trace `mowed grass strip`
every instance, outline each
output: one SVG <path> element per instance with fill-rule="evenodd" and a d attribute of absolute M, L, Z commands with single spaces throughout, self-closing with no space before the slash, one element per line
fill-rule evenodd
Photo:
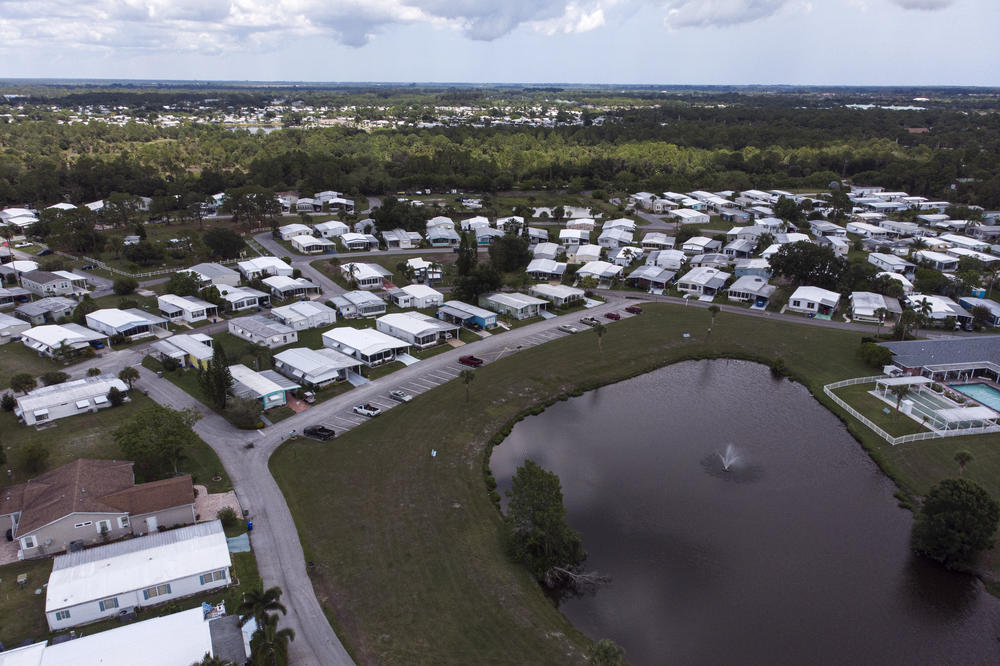
<path fill-rule="evenodd" d="M 477 369 L 467 403 L 464 383 L 452 381 L 328 443 L 297 440 L 283 446 L 271 459 L 271 468 L 288 500 L 311 568 L 317 594 L 336 630 L 359 663 L 402 664 L 582 664 L 589 641 L 570 625 L 523 570 L 509 562 L 502 549 L 500 515 L 487 494 L 482 472 L 489 440 L 519 415 L 566 394 L 627 378 L 680 360 L 709 357 L 733 357 L 769 361 L 777 358 L 828 407 L 836 407 L 822 392 L 823 384 L 872 372 L 855 358 L 862 334 L 721 312 L 709 337 L 710 314 L 702 308 L 654 304 L 638 317 L 609 324 L 601 346 L 593 330 L 571 335 Z M 999 492 L 1000 456 L 979 456 L 982 449 L 1000 449 L 1000 436 L 939 440 L 892 447 L 850 418 L 847 425 L 885 469 L 907 488 L 923 493 L 934 482 L 957 473 L 951 457 L 957 448 L 969 448 L 978 457 L 966 474 L 976 480 L 992 474 L 991 492 Z"/>

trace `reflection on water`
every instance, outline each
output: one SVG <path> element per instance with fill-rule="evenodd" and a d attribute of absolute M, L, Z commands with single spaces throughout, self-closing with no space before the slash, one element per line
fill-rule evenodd
<path fill-rule="evenodd" d="M 566 600 L 560 608 L 575 624 L 593 638 L 610 637 L 625 647 L 634 664 L 804 663 L 835 664 L 889 664 L 1000 663 L 1000 604 L 974 579 L 948 572 L 912 556 L 908 547 L 911 514 L 895 505 L 893 488 L 837 420 L 810 397 L 803 387 L 773 378 L 766 367 L 736 360 L 683 363 L 554 405 L 540 415 L 521 421 L 493 455 L 491 466 L 502 491 L 509 488 L 511 473 L 528 456 L 560 476 L 571 523 L 581 533 L 590 556 L 586 565 L 613 578 L 594 595 Z M 733 442 L 740 460 L 723 472 L 720 455 Z"/>

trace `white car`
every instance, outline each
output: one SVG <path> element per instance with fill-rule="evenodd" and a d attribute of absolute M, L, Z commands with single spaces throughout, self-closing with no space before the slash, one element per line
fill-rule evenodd
<path fill-rule="evenodd" d="M 33 244 L 34 243 L 26 242 L 21 242 L 14 245 L 14 247 L 18 249 L 32 246 Z"/>
<path fill-rule="evenodd" d="M 567 333 L 572 334 L 577 333 L 579 329 L 572 325 L 568 324 L 563 324 L 558 326 L 558 330 Z"/>
<path fill-rule="evenodd" d="M 382 413 L 381 409 L 369 403 L 365 403 L 363 404 L 354 406 L 353 410 L 356 414 L 368 417 L 376 417 Z"/>
<path fill-rule="evenodd" d="M 391 391 L 389 395 L 392 399 L 402 403 L 408 402 L 412 400 L 412 395 L 402 390 L 395 390 Z"/>

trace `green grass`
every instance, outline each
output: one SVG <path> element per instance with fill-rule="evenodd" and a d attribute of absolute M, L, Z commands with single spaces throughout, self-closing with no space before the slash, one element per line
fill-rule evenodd
<path fill-rule="evenodd" d="M 280 406 L 282 407 L 272 408 L 264 413 L 268 420 L 274 423 L 279 422 L 294 415 L 296 412 L 287 406 Z"/>
<path fill-rule="evenodd" d="M 907 416 L 896 412 L 895 407 L 891 407 L 884 402 L 868 393 L 875 388 L 873 384 L 859 384 L 842 388 L 835 391 L 838 396 L 892 436 L 898 436 L 928 431 L 926 427 Z M 891 414 L 886 414 L 883 410 L 888 408 Z"/>
<path fill-rule="evenodd" d="M 831 381 L 871 374 L 854 356 L 861 334 L 720 312 L 710 339 L 705 336 L 711 317 L 705 309 L 653 303 L 642 316 L 608 324 L 601 352 L 595 333 L 581 332 L 480 368 L 467 405 L 464 385 L 453 381 L 415 398 L 406 410 L 394 410 L 338 438 L 336 448 L 305 441 L 287 443 L 271 458 L 271 466 L 292 510 L 308 560 L 319 563 L 312 580 L 326 612 L 357 661 L 364 663 L 581 663 L 589 642 L 558 613 L 523 569 L 509 563 L 502 551 L 500 516 L 487 493 L 482 473 L 491 440 L 521 415 L 552 400 L 690 358 L 734 357 L 768 361 L 778 358 L 827 408 L 835 406 L 820 390 Z M 924 492 L 936 481 L 955 474 L 954 451 L 966 447 L 976 456 L 965 473 L 1000 497 L 1000 436 L 936 440 L 892 447 L 848 417 L 847 426 L 883 468 L 907 491 Z"/>
<path fill-rule="evenodd" d="M 63 369 L 64 365 L 47 357 L 41 356 L 36 352 L 29 349 L 16 340 L 0 346 L 0 389 L 5 389 L 9 387 L 11 377 L 20 373 L 27 373 L 36 378 L 45 372 L 52 370 Z"/>
<path fill-rule="evenodd" d="M 118 407 L 112 407 L 93 413 L 82 414 L 53 421 L 54 426 L 40 430 L 20 424 L 12 412 L 0 412 L 0 431 L 8 462 L 6 466 L 13 470 L 13 474 L 3 485 L 26 482 L 31 476 L 20 471 L 23 451 L 33 444 L 41 444 L 49 450 L 48 470 L 80 458 L 122 459 L 123 455 L 111 436 L 117 426 L 130 418 L 141 409 L 155 403 L 137 389 L 129 393 L 131 401 Z M 216 453 L 206 444 L 199 439 L 199 445 L 188 451 L 187 456 L 180 464 L 180 471 L 191 473 L 196 483 L 205 484 L 210 492 L 221 492 L 231 489 L 232 485 Z M 214 475 L 220 475 L 223 479 L 218 482 L 210 481 Z"/>
<path fill-rule="evenodd" d="M 4 618 L 0 626 L 0 640 L 8 650 L 18 646 L 22 642 L 30 638 L 36 641 L 48 638 L 49 632 L 45 614 L 45 591 L 42 586 L 47 582 L 52 569 L 52 559 L 41 559 L 18 562 L 0 567 L 0 617 Z M 19 574 L 27 574 L 28 578 L 23 590 L 17 586 L 16 579 Z M 34 594 L 36 589 L 42 589 L 42 594 Z"/>

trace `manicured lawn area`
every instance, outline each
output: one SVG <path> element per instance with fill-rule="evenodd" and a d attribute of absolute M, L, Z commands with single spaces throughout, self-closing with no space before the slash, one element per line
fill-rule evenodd
<path fill-rule="evenodd" d="M 49 451 L 48 470 L 82 457 L 105 459 L 123 459 L 121 451 L 111 436 L 117 426 L 127 420 L 139 410 L 152 404 L 152 400 L 136 389 L 129 393 L 132 401 L 123 405 L 53 421 L 54 426 L 41 430 L 19 424 L 13 413 L 0 411 L 0 437 L 8 459 L 7 467 L 13 471 L 12 477 L 3 481 L 4 486 L 25 481 L 31 476 L 19 471 L 24 450 L 32 444 L 41 444 Z M 215 452 L 199 439 L 200 445 L 189 451 L 186 459 L 181 462 L 180 471 L 191 473 L 196 483 L 205 484 L 211 493 L 231 489 L 232 485 Z M 220 482 L 210 481 L 215 474 L 223 477 Z"/>
<path fill-rule="evenodd" d="M 487 493 L 482 472 L 490 439 L 520 414 L 561 396 L 640 374 L 672 362 L 711 355 L 766 360 L 778 359 L 828 407 L 833 403 L 820 392 L 825 383 L 871 373 L 854 356 L 861 334 L 721 313 L 710 338 L 705 337 L 711 318 L 705 309 L 655 303 L 640 317 L 609 323 L 601 352 L 594 332 L 584 332 L 524 351 L 478 370 L 468 405 L 463 384 L 453 381 L 416 398 L 405 410 L 394 410 L 338 438 L 335 448 L 301 440 L 284 445 L 271 460 L 271 467 L 291 506 L 308 559 L 318 562 L 312 577 L 319 597 L 342 639 L 360 663 L 581 663 L 589 642 L 559 614 L 525 572 L 507 561 L 501 545 L 500 516 Z M 892 449 L 862 426 L 849 420 L 848 427 L 905 489 L 923 492 L 934 482 L 957 472 L 951 458 L 956 448 L 969 448 L 976 458 L 965 474 L 976 480 L 991 479 L 987 487 L 1000 497 L 1000 436 L 921 442 Z"/>
<path fill-rule="evenodd" d="M 27 373 L 37 377 L 47 371 L 63 369 L 64 365 L 47 357 L 41 356 L 36 352 L 29 349 L 16 340 L 0 346 L 0 389 L 5 389 L 9 387 L 11 377 L 20 373 Z"/>
<path fill-rule="evenodd" d="M 927 431 L 928 429 L 904 414 L 897 413 L 894 406 L 890 406 L 867 392 L 875 388 L 874 384 L 861 384 L 842 388 L 835 391 L 837 395 L 891 435 L 898 436 Z M 883 410 L 888 408 L 891 414 L 886 414 Z"/>

